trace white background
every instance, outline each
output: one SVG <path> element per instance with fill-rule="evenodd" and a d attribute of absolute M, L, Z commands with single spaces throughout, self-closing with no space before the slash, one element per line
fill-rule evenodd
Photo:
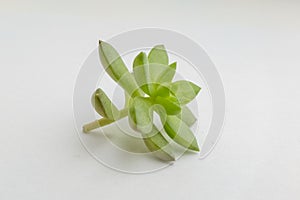
<path fill-rule="evenodd" d="M 6 1 L 0 0 L 0 121 L 1 125 L 0 142 L 0 199 L 137 199 L 231 199 L 300 199 L 300 194 L 300 106 L 299 73 L 300 57 L 300 2 L 295 0 L 279 1 L 163 1 L 61 1 Z M 212 153 L 205 160 L 189 159 L 184 157 L 167 169 L 153 173 L 141 175 L 133 175 L 117 172 L 101 165 L 88 154 L 80 144 L 73 121 L 72 100 L 73 87 L 81 65 L 90 52 L 96 47 L 98 39 L 106 39 L 121 32 L 142 27 L 159 27 L 174 30 L 189 36 L 203 47 L 216 65 L 222 77 L 226 92 L 227 102 L 226 121 L 221 139 Z"/>

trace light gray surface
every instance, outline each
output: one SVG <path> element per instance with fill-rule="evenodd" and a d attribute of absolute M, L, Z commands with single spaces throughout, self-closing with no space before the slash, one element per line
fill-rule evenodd
<path fill-rule="evenodd" d="M 273 1 L 210 1 L 210 3 L 171 1 L 162 3 L 158 1 L 124 1 L 120 3 L 103 1 L 70 1 L 58 2 L 12 1 L 0 3 L 0 67 L 0 122 L 2 127 L 0 137 L 0 199 L 155 199 L 179 199 L 188 198 L 208 199 L 300 199 L 300 147 L 299 122 L 300 100 L 299 79 L 300 25 L 299 2 L 292 1 Z M 205 48 L 221 74 L 225 87 L 227 99 L 227 115 L 222 137 L 211 155 L 203 160 L 190 159 L 186 156 L 167 169 L 155 173 L 142 175 L 130 175 L 117 172 L 100 165 L 82 147 L 75 132 L 72 113 L 72 98 L 73 86 L 82 62 L 95 46 L 99 38 L 108 38 L 113 34 L 139 27 L 160 27 L 178 31 L 192 38 Z"/>

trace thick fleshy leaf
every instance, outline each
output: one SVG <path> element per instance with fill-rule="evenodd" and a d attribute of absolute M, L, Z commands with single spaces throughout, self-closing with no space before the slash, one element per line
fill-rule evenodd
<path fill-rule="evenodd" d="M 149 53 L 148 57 L 149 63 L 149 67 L 150 71 L 151 79 L 153 83 L 161 83 L 160 77 L 162 77 L 165 72 L 167 72 L 169 68 L 169 61 L 167 52 L 164 46 L 162 45 L 157 45 L 153 47 Z"/>
<path fill-rule="evenodd" d="M 178 117 L 173 115 L 174 116 L 167 116 L 166 121 L 164 124 L 164 129 L 166 132 L 175 142 L 184 147 L 194 151 L 199 151 L 199 147 L 198 146 L 197 141 L 194 135 L 187 125 L 179 118 Z"/>
<path fill-rule="evenodd" d="M 111 78 L 117 82 L 124 90 L 132 96 L 140 95 L 141 93 L 138 88 L 137 84 L 135 80 L 131 75 L 122 59 L 116 50 L 109 44 L 105 42 L 101 41 L 99 41 L 99 52 L 100 60 L 107 73 L 109 74 Z"/>
<path fill-rule="evenodd" d="M 153 112 L 151 108 L 152 104 L 152 103 L 149 98 L 140 97 L 136 97 L 130 102 L 129 111 L 129 120 L 131 127 L 139 131 L 144 134 L 148 133 L 152 131 L 153 123 Z"/>
<path fill-rule="evenodd" d="M 134 60 L 133 65 L 133 71 L 135 79 L 138 85 L 146 94 L 150 95 L 154 93 L 154 89 L 152 83 L 152 81 L 150 75 L 148 59 L 147 55 L 143 52 L 139 53 Z"/>
<path fill-rule="evenodd" d="M 171 148 L 168 141 L 167 141 L 158 129 L 154 126 L 153 125 L 152 132 L 147 135 L 143 139 L 145 144 L 150 151 L 154 153 L 154 155 L 162 160 L 167 161 L 173 161 L 175 160 L 175 156 L 174 156 Z"/>
<path fill-rule="evenodd" d="M 196 151 L 200 151 L 196 140 L 192 132 L 189 128 L 187 124 L 176 115 L 168 115 L 162 107 L 158 106 L 154 108 L 156 112 L 157 112 L 161 119 L 161 121 L 164 127 L 165 132 L 169 135 L 169 137 L 173 139 L 175 142 L 188 149 Z M 186 107 L 182 108 L 185 109 L 189 109 Z"/>
<path fill-rule="evenodd" d="M 181 105 L 182 104 L 186 104 L 193 100 L 199 92 L 201 88 L 193 83 L 188 81 L 182 80 L 181 81 L 177 81 L 170 84 L 170 88 L 173 93 L 177 98 Z"/>
<path fill-rule="evenodd" d="M 120 112 L 117 107 L 113 104 L 109 98 L 105 93 L 106 92 L 102 91 L 99 87 L 93 94 L 91 99 L 93 107 L 94 107 L 97 113 L 105 118 L 112 120 L 119 118 Z"/>
<path fill-rule="evenodd" d="M 157 63 L 165 65 L 168 65 L 169 62 L 168 55 L 164 46 L 165 45 L 157 45 L 153 47 L 149 53 L 148 57 L 149 61 L 149 63 Z"/>
<path fill-rule="evenodd" d="M 196 118 L 190 109 L 186 106 L 182 106 L 181 111 L 182 112 L 178 114 L 177 117 L 179 117 L 186 125 L 191 126 L 195 123 L 197 119 Z"/>
<path fill-rule="evenodd" d="M 168 115 L 176 115 L 180 113 L 181 112 L 181 108 L 179 103 L 176 98 L 171 96 L 165 97 L 157 96 L 154 102 L 163 106 L 165 110 Z"/>
<path fill-rule="evenodd" d="M 156 81 L 158 83 L 170 83 L 172 80 L 176 72 L 177 63 L 175 62 L 166 67 L 164 67 L 164 69 L 159 75 Z"/>

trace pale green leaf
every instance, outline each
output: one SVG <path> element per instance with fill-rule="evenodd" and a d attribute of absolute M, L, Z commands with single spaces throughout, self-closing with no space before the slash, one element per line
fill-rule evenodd
<path fill-rule="evenodd" d="M 167 52 L 164 46 L 162 45 L 157 45 L 153 47 L 149 53 L 148 57 L 149 63 L 150 74 L 152 82 L 157 83 L 161 83 L 162 80 L 160 80 L 168 70 L 169 68 L 170 70 L 169 64 L 169 60 Z"/>
<path fill-rule="evenodd" d="M 177 63 L 175 62 L 166 67 L 164 67 L 164 70 L 159 74 L 157 80 L 155 80 L 159 83 L 170 83 L 172 80 L 176 72 Z"/>
<path fill-rule="evenodd" d="M 164 128 L 166 132 L 175 142 L 184 147 L 194 151 L 199 151 L 199 147 L 198 146 L 197 141 L 194 135 L 187 125 L 179 118 L 177 116 L 173 115 L 174 116 L 167 116 L 166 121 L 164 124 Z"/>
<path fill-rule="evenodd" d="M 149 63 L 156 63 L 166 65 L 168 65 L 169 62 L 168 55 L 164 46 L 165 45 L 157 45 L 153 47 L 149 53 L 148 58 L 149 59 Z"/>
<path fill-rule="evenodd" d="M 197 119 L 196 118 L 190 109 L 186 106 L 182 106 L 181 110 L 181 114 L 180 112 L 177 116 L 185 123 L 189 126 L 191 126 L 195 123 Z"/>
<path fill-rule="evenodd" d="M 150 95 L 155 92 L 152 84 L 152 81 L 150 76 L 149 65 L 147 55 L 143 52 L 139 53 L 134 60 L 133 65 L 133 73 L 136 81 L 139 86 L 146 94 Z"/>
<path fill-rule="evenodd" d="M 143 138 L 145 144 L 150 151 L 154 153 L 154 155 L 162 160 L 169 161 L 174 161 L 175 159 L 175 157 L 173 153 L 169 143 L 164 137 L 157 129 L 154 125 L 151 132 Z"/>
<path fill-rule="evenodd" d="M 182 104 L 186 104 L 193 100 L 199 92 L 201 88 L 193 83 L 188 81 L 182 80 L 180 81 L 178 81 L 171 83 L 170 88 L 173 93 L 177 98 L 181 105 Z"/>
<path fill-rule="evenodd" d="M 140 95 L 141 93 L 138 88 L 137 84 L 135 80 L 130 74 L 127 67 L 118 53 L 111 45 L 105 42 L 101 41 L 99 41 L 99 52 L 100 60 L 107 73 L 109 74 L 111 78 L 117 82 L 126 92 L 133 96 Z"/>
<path fill-rule="evenodd" d="M 105 118 L 112 120 L 119 118 L 120 112 L 118 109 L 111 101 L 105 93 L 106 92 L 102 91 L 99 87 L 93 94 L 91 99 L 93 107 L 94 107 L 97 113 Z"/>
<path fill-rule="evenodd" d="M 144 134 L 148 133 L 152 131 L 153 121 L 153 112 L 151 108 L 152 104 L 152 103 L 149 98 L 140 97 L 136 97 L 130 102 L 129 111 L 129 120 L 131 127 L 143 133 Z"/>

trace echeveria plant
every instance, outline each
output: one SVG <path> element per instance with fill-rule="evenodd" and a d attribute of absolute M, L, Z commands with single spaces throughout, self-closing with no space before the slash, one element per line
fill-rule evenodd
<path fill-rule="evenodd" d="M 127 116 L 131 127 L 141 133 L 145 144 L 151 152 L 154 152 L 156 156 L 163 160 L 171 161 L 175 159 L 172 147 L 169 143 L 170 138 L 183 147 L 193 151 L 199 151 L 197 141 L 189 127 L 196 121 L 195 116 L 186 105 L 195 98 L 201 88 L 193 83 L 185 80 L 176 81 L 172 81 L 175 74 L 177 63 L 175 62 L 170 64 L 167 52 L 163 45 L 154 46 L 148 54 L 142 52 L 137 55 L 133 62 L 133 73 L 129 71 L 122 59 L 114 48 L 109 44 L 99 40 L 99 53 L 101 62 L 106 71 L 114 81 L 120 85 L 125 91 L 125 107 L 121 110 L 118 109 L 101 89 L 97 89 L 92 96 L 92 104 L 96 111 L 102 118 L 83 126 L 83 131 L 86 133 L 94 129 L 107 125 Z M 166 138 L 158 129 L 153 122 L 153 113 L 155 112 L 159 115 L 164 129 L 169 138 Z"/>

